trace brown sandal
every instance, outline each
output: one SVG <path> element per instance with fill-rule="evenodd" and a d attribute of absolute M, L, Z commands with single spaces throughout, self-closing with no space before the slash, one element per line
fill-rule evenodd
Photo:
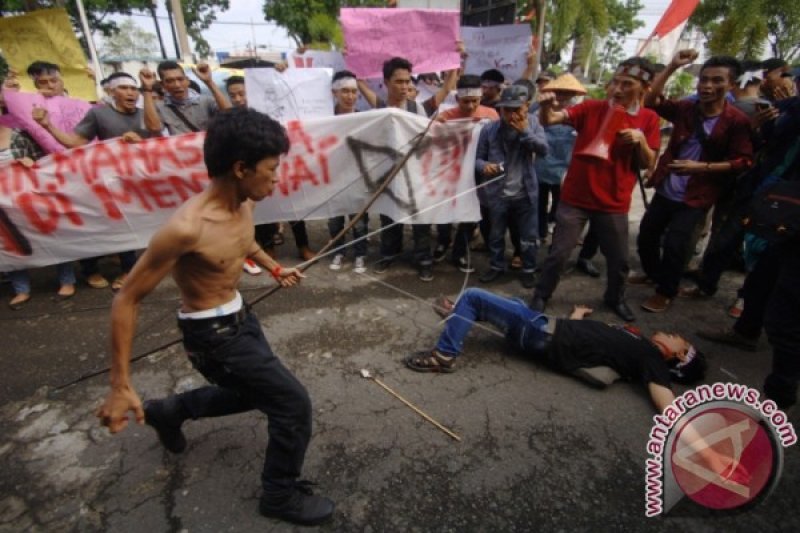
<path fill-rule="evenodd" d="M 448 357 L 441 354 L 435 350 L 418 352 L 406 357 L 404 361 L 407 367 L 415 371 L 421 372 L 450 373 L 454 372 L 455 368 L 455 357 Z"/>

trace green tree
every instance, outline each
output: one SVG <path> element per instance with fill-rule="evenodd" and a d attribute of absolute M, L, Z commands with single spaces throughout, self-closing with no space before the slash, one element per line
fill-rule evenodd
<path fill-rule="evenodd" d="M 764 51 L 765 42 L 769 44 L 771 55 L 790 61 L 800 57 L 800 4 L 794 0 L 704 0 L 698 7 L 689 22 L 706 37 L 708 51 L 713 55 L 731 55 L 739 57 L 760 57 Z"/>
<path fill-rule="evenodd" d="M 621 41 L 643 24 L 635 18 L 642 6 L 640 0 L 529 0 L 519 4 L 524 13 L 534 8 L 537 15 L 541 12 L 541 4 L 546 1 L 545 18 L 545 41 L 543 45 L 542 66 L 544 67 L 561 62 L 563 52 L 571 42 L 575 44 L 570 67 L 583 64 L 590 54 L 594 54 L 602 62 L 612 62 L 622 53 Z M 534 19 L 531 24 L 535 31 L 538 22 Z M 594 46 L 597 41 L 602 41 L 602 47 Z"/>
<path fill-rule="evenodd" d="M 140 27 L 131 19 L 127 19 L 119 25 L 116 33 L 109 37 L 104 38 L 99 51 L 101 55 L 118 57 L 123 56 L 148 57 L 157 55 L 158 45 L 156 35 L 146 31 Z"/>
<path fill-rule="evenodd" d="M 341 29 L 338 23 L 338 16 L 340 7 L 377 7 L 386 5 L 385 0 L 264 0 L 264 13 L 267 20 L 273 21 L 286 29 L 288 34 L 299 46 L 310 44 L 315 47 L 324 48 L 334 44 L 341 46 L 342 42 Z"/>

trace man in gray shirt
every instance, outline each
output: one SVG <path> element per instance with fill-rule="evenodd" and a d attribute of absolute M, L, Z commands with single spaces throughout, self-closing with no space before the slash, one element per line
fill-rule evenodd
<path fill-rule="evenodd" d="M 189 80 L 180 65 L 173 61 L 164 61 L 158 65 L 157 70 L 166 94 L 163 102 L 156 102 L 153 97 L 153 86 L 156 81 L 155 75 L 147 69 L 143 69 L 140 74 L 144 99 L 145 125 L 151 133 L 159 133 L 166 127 L 170 135 L 174 135 L 206 130 L 210 120 L 219 109 L 227 109 L 231 107 L 229 101 L 213 81 L 208 64 L 201 64 L 193 70 L 196 76 L 207 85 L 213 96 L 203 95 L 189 89 Z"/>
<path fill-rule="evenodd" d="M 111 105 L 98 106 L 89 110 L 72 132 L 64 132 L 50 122 L 46 108 L 34 108 L 32 117 L 59 142 L 68 148 L 86 145 L 94 139 L 105 140 L 119 137 L 126 142 L 137 142 L 152 135 L 145 126 L 144 112 L 136 106 L 139 95 L 136 81 L 130 74 L 120 72 L 112 74 L 107 80 L 113 97 Z M 89 285 L 94 288 L 105 288 L 109 284 L 99 271 L 98 258 L 87 258 L 81 260 L 82 271 Z M 135 251 L 127 251 L 119 254 L 121 273 L 112 283 L 112 290 L 119 290 L 136 261 Z"/>

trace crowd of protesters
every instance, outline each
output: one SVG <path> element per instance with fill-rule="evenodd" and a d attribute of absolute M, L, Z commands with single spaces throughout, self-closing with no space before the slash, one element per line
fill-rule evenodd
<path fill-rule="evenodd" d="M 415 76 L 412 63 L 401 57 L 387 58 L 383 73 L 386 95 L 378 95 L 348 70 L 335 73 L 331 91 L 336 115 L 356 112 L 359 90 L 368 108 L 393 107 L 439 121 L 460 120 L 485 121 L 478 143 L 474 174 L 481 208 L 481 222 L 437 225 L 435 240 L 430 225 L 412 223 L 413 259 L 420 281 L 433 280 L 433 266 L 447 258 L 463 273 L 476 270 L 470 250 L 488 252 L 488 267 L 477 279 L 485 285 L 517 269 L 531 308 L 543 313 L 577 244 L 583 242 L 577 269 L 596 278 L 602 273 L 591 261 L 598 249 L 605 258 L 606 285 L 604 304 L 626 322 L 637 317 L 624 295 L 627 284 L 650 285 L 654 292 L 638 307 L 657 314 L 690 299 L 714 296 L 725 268 L 740 262 L 748 267 L 746 280 L 729 311 L 738 319 L 730 330 L 698 333 L 712 341 L 754 350 L 764 328 L 775 350 L 775 367 L 767 382 L 767 392 L 784 406 L 795 401 L 800 362 L 795 355 L 800 347 L 798 243 L 794 240 L 776 243 L 748 232 L 745 222 L 752 199 L 775 183 L 798 180 L 798 71 L 779 59 L 740 61 L 730 57 L 711 57 L 700 66 L 695 94 L 682 99 L 667 99 L 663 94 L 672 74 L 697 60 L 697 52 L 683 49 L 668 65 L 655 65 L 642 57 L 622 61 L 607 83 L 605 99 L 586 99 L 586 90 L 572 75 L 543 71 L 532 79 L 533 61 L 515 82 L 496 70 L 474 73 L 461 70 Z M 72 131 L 61 131 L 48 120 L 47 111 L 35 108 L 32 118 L 68 149 L 111 137 L 134 143 L 150 137 L 205 130 L 218 110 L 248 106 L 244 77 L 231 76 L 224 87 L 217 87 L 206 64 L 193 70 L 208 91 L 194 90 L 182 65 L 166 60 L 154 72 L 144 68 L 137 76 L 120 71 L 101 81 L 106 95 Z M 25 131 L 0 126 L 0 161 L 18 160 L 27 165 L 46 154 Z M 381 232 L 373 270 L 383 274 L 402 256 L 404 227 L 381 214 Z M 136 261 L 136 250 L 118 254 L 118 272 L 111 282 L 101 273 L 97 257 L 80 260 L 80 272 L 88 287 L 119 290 Z M 641 272 L 629 271 L 629 210 L 638 182 L 652 190 L 635 239 Z M 27 71 L 39 93 L 48 98 L 68 94 L 58 65 L 37 60 Z M 369 218 L 363 217 L 353 228 L 353 268 L 356 273 L 367 272 Z M 14 291 L 10 307 L 18 310 L 31 299 L 30 275 L 24 270 L 4 274 Z M 256 227 L 256 239 L 272 256 L 282 240 L 281 224 L 266 224 Z M 682 282 L 704 227 L 711 231 L 693 287 Z M 59 300 L 74 296 L 77 284 L 72 263 L 57 265 Z M 304 221 L 289 222 L 302 260 L 314 258 Z M 341 238 L 328 266 L 334 271 L 345 268 L 348 251 Z M 331 237 L 339 234 L 348 217 L 334 217 L 327 222 Z M 662 126 L 666 121 L 673 127 L 662 153 Z M 14 72 L 2 83 L 7 90 L 19 90 Z M 426 84 L 431 97 L 417 99 L 416 83 Z M 255 264 L 244 264 L 251 274 L 261 271 Z"/>

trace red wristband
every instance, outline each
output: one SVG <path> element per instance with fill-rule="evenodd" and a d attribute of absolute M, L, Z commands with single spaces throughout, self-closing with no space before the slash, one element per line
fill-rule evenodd
<path fill-rule="evenodd" d="M 276 265 L 271 271 L 270 269 L 270 273 L 275 280 L 278 281 L 280 280 L 280 276 L 282 269 L 281 265 Z"/>

